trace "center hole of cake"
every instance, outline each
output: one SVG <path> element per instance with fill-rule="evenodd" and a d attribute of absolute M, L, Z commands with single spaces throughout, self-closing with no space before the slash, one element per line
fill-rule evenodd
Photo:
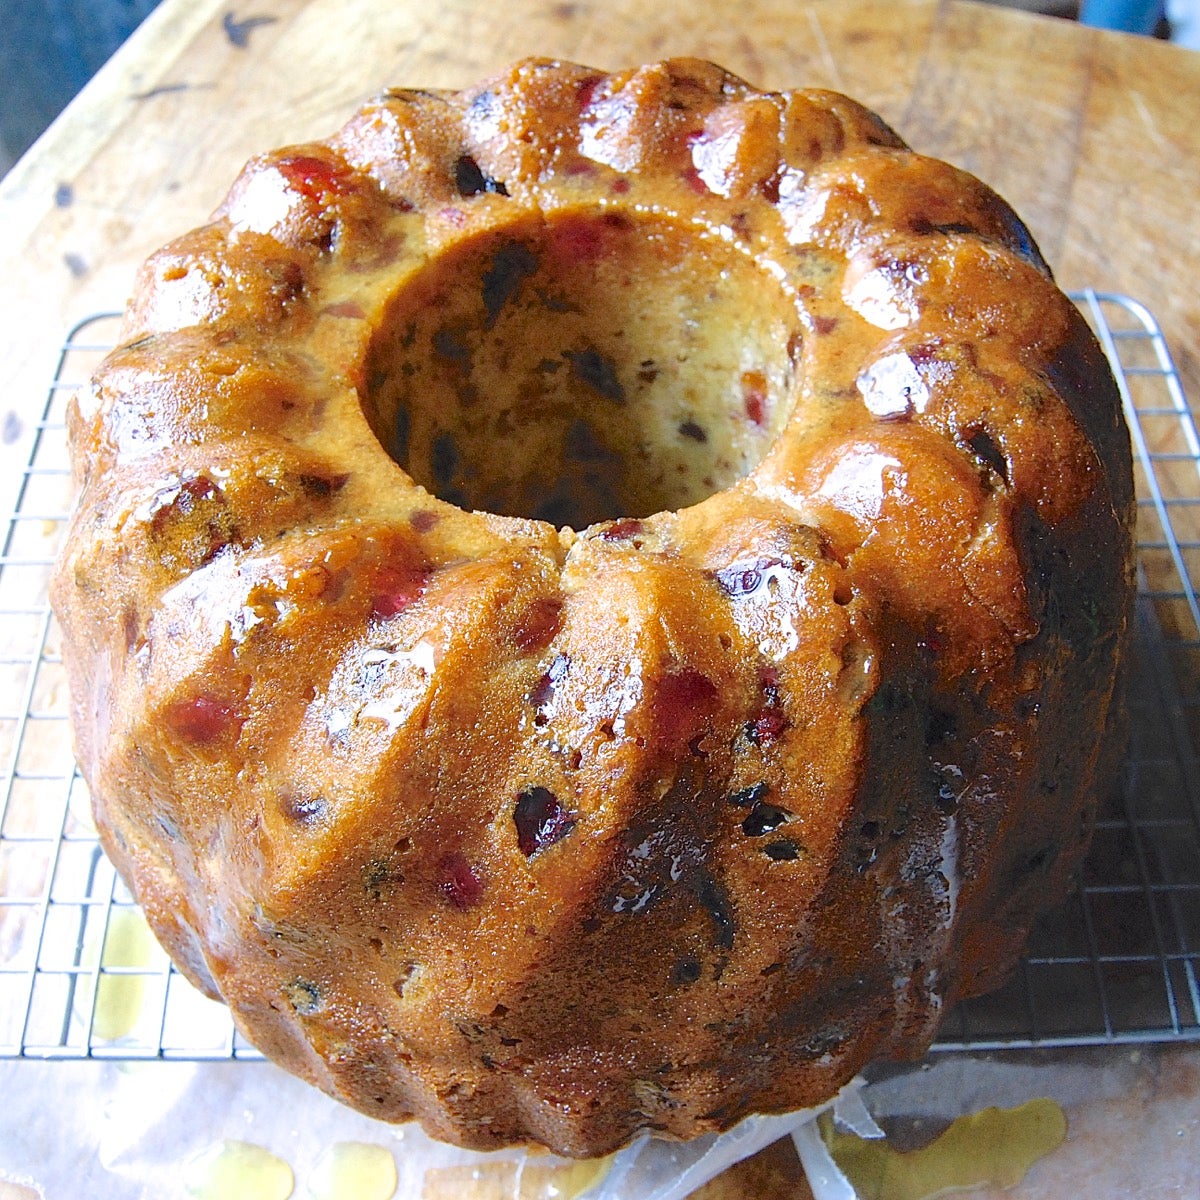
<path fill-rule="evenodd" d="M 364 409 L 376 435 L 397 463 L 425 488 L 457 506 L 582 528 L 595 522 L 685 507 L 729 486 L 762 460 L 788 417 L 799 347 L 797 310 L 778 283 L 737 250 L 715 239 L 657 218 L 591 211 L 538 219 L 466 242 L 437 257 L 394 297 L 369 349 Z"/>

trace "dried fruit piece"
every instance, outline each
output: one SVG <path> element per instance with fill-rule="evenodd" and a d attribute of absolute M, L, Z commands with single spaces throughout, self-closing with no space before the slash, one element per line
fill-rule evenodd
<path fill-rule="evenodd" d="M 465 910 L 475 906 L 483 899 L 483 882 L 478 873 L 461 852 L 453 852 L 442 857 L 438 864 L 438 890 L 456 909 Z"/>
<path fill-rule="evenodd" d="M 536 711 L 536 723 L 540 725 L 545 724 L 549 716 L 549 709 L 557 687 L 567 675 L 571 661 L 569 655 L 559 654 L 554 659 L 530 692 L 528 699 Z"/>
<path fill-rule="evenodd" d="M 742 824 L 743 833 L 751 837 L 758 837 L 773 831 L 791 819 L 792 814 L 778 806 L 763 802 L 758 802 Z"/>
<path fill-rule="evenodd" d="M 210 745 L 230 733 L 239 734 L 244 721 L 234 706 L 209 694 L 200 694 L 189 700 L 176 701 L 169 706 L 166 713 L 167 722 L 184 740 L 199 745 Z"/>
<path fill-rule="evenodd" d="M 521 616 L 513 631 L 513 641 L 520 652 L 527 653 L 543 649 L 557 636 L 561 623 L 562 600 L 550 597 L 541 597 L 533 602 Z"/>
<path fill-rule="evenodd" d="M 758 782 L 729 795 L 729 802 L 738 807 L 751 807 L 763 799 L 769 790 L 767 782 Z"/>
<path fill-rule="evenodd" d="M 665 740 L 675 740 L 691 732 L 712 713 L 718 699 L 717 687 L 709 677 L 691 668 L 684 668 L 664 675 L 655 693 L 655 716 L 658 734 Z"/>
<path fill-rule="evenodd" d="M 388 566 L 380 574 L 376 584 L 378 590 L 372 599 L 372 615 L 381 618 L 391 617 L 404 611 L 422 595 L 426 589 L 431 572 L 425 568 Z"/>
<path fill-rule="evenodd" d="M 518 797 L 513 818 L 517 833 L 518 845 L 522 853 L 529 858 L 559 841 L 569 833 L 576 823 L 576 815 L 566 809 L 548 788 L 536 786 L 525 791 Z"/>
<path fill-rule="evenodd" d="M 483 193 L 492 193 L 508 197 L 509 193 L 505 184 L 485 174 L 472 156 L 464 154 L 457 159 L 455 166 L 455 183 L 460 196 L 468 197 Z"/>

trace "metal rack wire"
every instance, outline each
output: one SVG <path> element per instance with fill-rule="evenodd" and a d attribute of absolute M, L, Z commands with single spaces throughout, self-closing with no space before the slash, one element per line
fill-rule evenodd
<path fill-rule="evenodd" d="M 1200 577 L 1200 439 L 1159 327 L 1146 307 L 1125 297 L 1088 291 L 1074 297 L 1096 330 L 1115 369 L 1134 438 L 1139 505 L 1139 591 L 1132 702 L 1133 737 L 1122 798 L 1103 813 L 1078 893 L 1036 930 L 1019 971 L 1003 990 L 956 1008 L 943 1030 L 938 1049 L 980 1049 L 1200 1039 L 1200 606 L 1193 580 Z M 0 552 L 0 696 L 21 698 L 0 716 L 0 1057 L 226 1059 L 259 1056 L 235 1031 L 224 1008 L 200 996 L 169 963 L 98 844 L 84 784 L 71 757 L 58 631 L 47 605 L 47 579 L 71 493 L 63 423 L 67 399 L 115 339 L 118 316 L 100 313 L 77 324 L 64 344 Z"/>

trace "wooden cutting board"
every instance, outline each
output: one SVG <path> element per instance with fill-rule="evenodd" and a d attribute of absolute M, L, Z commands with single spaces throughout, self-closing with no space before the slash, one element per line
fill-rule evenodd
<path fill-rule="evenodd" d="M 267 147 L 329 133 L 360 100 L 384 85 L 461 86 L 525 54 L 564 56 L 610 69 L 674 53 L 713 59 L 763 86 L 809 85 L 843 89 L 880 111 L 915 148 L 965 166 L 999 189 L 1028 221 L 1063 283 L 1124 290 L 1150 303 L 1167 330 L 1192 398 L 1200 397 L 1200 303 L 1195 286 L 1200 250 L 1195 204 L 1200 176 L 1200 55 L 1159 43 L 980 4 L 926 0 L 742 0 L 734 7 L 677 0 L 538 3 L 534 0 L 247 0 L 167 0 L 0 186 L 0 288 L 6 320 L 0 325 L 0 425 L 11 409 L 24 430 L 62 329 L 80 314 L 122 304 L 136 263 L 161 242 L 206 218 L 245 158 Z M 7 441 L 22 440 L 9 420 Z"/>

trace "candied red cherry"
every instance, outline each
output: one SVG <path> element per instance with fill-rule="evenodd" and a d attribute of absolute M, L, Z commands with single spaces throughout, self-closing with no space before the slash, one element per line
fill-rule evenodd
<path fill-rule="evenodd" d="M 746 736 L 754 745 L 761 746 L 772 744 L 787 729 L 790 723 L 782 709 L 772 706 L 767 706 L 746 726 Z"/>
<path fill-rule="evenodd" d="M 425 593 L 431 572 L 427 568 L 409 567 L 387 567 L 379 575 L 376 586 L 377 590 L 372 600 L 372 616 L 385 618 L 400 614 Z"/>
<path fill-rule="evenodd" d="M 749 371 L 742 375 L 742 383 L 744 407 L 747 419 L 752 424 L 760 428 L 766 425 L 768 395 L 766 378 L 760 371 Z"/>
<path fill-rule="evenodd" d="M 295 154 L 282 157 L 277 161 L 276 167 L 292 188 L 311 200 L 325 204 L 333 197 L 345 191 L 350 181 L 350 173 L 347 164 L 314 155 Z"/>
<path fill-rule="evenodd" d="M 676 739 L 691 732 L 712 713 L 718 699 L 718 691 L 712 679 L 690 667 L 667 673 L 660 681 L 654 695 L 656 733 L 667 739 Z"/>
<path fill-rule="evenodd" d="M 200 694 L 190 699 L 173 702 L 166 712 L 167 723 L 185 740 L 197 745 L 210 745 L 230 733 L 239 733 L 244 720 L 234 706 L 209 694 Z"/>
<path fill-rule="evenodd" d="M 624 518 L 613 522 L 598 531 L 597 537 L 605 541 L 624 541 L 635 537 L 644 532 L 644 524 L 641 520 L 633 518 Z"/>
<path fill-rule="evenodd" d="M 521 615 L 513 631 L 513 640 L 518 650 L 528 653 L 543 649 L 551 643 L 558 632 L 561 624 L 562 600 L 550 597 L 541 597 L 534 601 Z"/>
<path fill-rule="evenodd" d="M 591 75 L 580 81 L 577 87 L 578 105 L 581 112 L 589 108 L 595 100 L 601 84 L 606 80 L 604 75 Z"/>
<path fill-rule="evenodd" d="M 476 870 L 461 852 L 453 852 L 442 857 L 438 864 L 438 890 L 456 909 L 465 910 L 478 904 L 483 899 L 483 881 Z"/>

